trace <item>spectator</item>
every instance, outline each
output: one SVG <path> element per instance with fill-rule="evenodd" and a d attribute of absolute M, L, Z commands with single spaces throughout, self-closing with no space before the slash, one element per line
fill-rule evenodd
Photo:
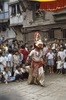
<path fill-rule="evenodd" d="M 63 62 L 65 57 L 64 56 L 64 50 L 62 46 L 58 52 L 57 56 L 61 58 L 62 61 L 63 59 Z"/>
<path fill-rule="evenodd" d="M 25 50 L 28 51 L 28 43 L 25 43 Z"/>
<path fill-rule="evenodd" d="M 12 73 L 13 67 L 13 60 L 12 49 L 10 47 L 8 50 L 8 54 L 6 55 L 7 57 L 7 62 L 6 60 L 7 66 L 8 67 L 10 72 L 11 72 L 12 75 L 13 71 Z"/>
<path fill-rule="evenodd" d="M 4 59 L 2 55 L 2 52 L 0 50 L 0 71 L 3 72 L 4 70 L 4 64 L 3 63 Z"/>
<path fill-rule="evenodd" d="M 8 44 L 7 46 L 4 42 L 3 48 L 5 51 L 6 53 L 8 50 Z"/>
<path fill-rule="evenodd" d="M 22 45 L 20 51 L 23 55 L 23 64 L 25 64 L 27 58 L 29 53 L 29 51 L 25 50 L 25 45 Z"/>
<path fill-rule="evenodd" d="M 62 71 L 63 74 L 66 74 L 66 58 L 65 58 Z"/>
<path fill-rule="evenodd" d="M 23 62 L 22 64 L 23 60 L 23 55 L 19 50 L 19 55 L 20 67 L 22 67 L 22 66 Z"/>
<path fill-rule="evenodd" d="M 56 63 L 57 63 L 57 71 L 58 75 L 60 72 L 62 75 L 62 64 L 63 64 L 60 57 L 58 57 L 58 59 Z"/>
<path fill-rule="evenodd" d="M 47 61 L 48 64 L 50 73 L 55 73 L 53 72 L 54 66 L 54 58 L 55 56 L 53 52 L 52 51 L 51 49 L 48 54 L 47 52 L 46 58 L 47 56 L 48 63 Z"/>
<path fill-rule="evenodd" d="M 21 70 L 19 66 L 16 66 L 16 69 L 14 74 L 15 78 L 15 80 L 17 80 L 21 81 L 23 78 L 23 76 Z"/>
<path fill-rule="evenodd" d="M 16 70 L 16 66 L 20 65 L 19 53 L 18 50 L 16 50 L 14 55 L 13 56 L 14 68 L 14 72 Z"/>
<path fill-rule="evenodd" d="M 9 81 L 10 82 L 15 80 L 15 77 L 11 77 L 11 73 L 8 69 L 8 67 L 5 67 L 4 71 L 3 72 L 4 81 L 7 85 Z"/>
<path fill-rule="evenodd" d="M 48 50 L 48 49 L 47 45 L 44 45 L 43 50 L 43 55 L 45 56 Z"/>

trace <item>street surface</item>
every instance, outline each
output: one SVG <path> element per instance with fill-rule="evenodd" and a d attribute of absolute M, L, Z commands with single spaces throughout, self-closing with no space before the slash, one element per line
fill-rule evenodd
<path fill-rule="evenodd" d="M 66 100 L 66 76 L 64 75 L 50 74 L 52 75 L 46 75 L 45 80 L 45 87 L 43 87 L 36 85 L 29 85 L 28 86 L 27 81 L 19 82 L 14 82 L 7 84 L 9 85 L 4 84 L 0 84 L 0 100 Z"/>

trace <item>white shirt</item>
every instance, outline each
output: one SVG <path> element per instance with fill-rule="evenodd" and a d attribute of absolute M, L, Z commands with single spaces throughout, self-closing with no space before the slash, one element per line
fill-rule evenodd
<path fill-rule="evenodd" d="M 19 56 L 20 55 L 13 55 L 14 60 L 14 64 L 19 64 L 19 59 L 20 61 Z"/>
<path fill-rule="evenodd" d="M 12 54 L 8 54 L 7 60 L 8 62 L 8 66 L 11 67 L 14 65 L 13 64 L 13 55 Z M 10 66 L 9 61 L 11 64 L 11 66 Z"/>
<path fill-rule="evenodd" d="M 66 62 L 64 62 L 64 67 L 66 70 Z"/>
<path fill-rule="evenodd" d="M 66 57 L 66 49 L 64 49 L 63 53 L 64 51 L 64 57 Z"/>
<path fill-rule="evenodd" d="M 25 50 L 28 51 L 28 48 L 25 47 Z"/>
<path fill-rule="evenodd" d="M 61 58 L 61 60 L 64 60 L 65 56 L 64 55 L 64 51 L 59 51 L 57 55 L 57 56 Z"/>
<path fill-rule="evenodd" d="M 4 70 L 3 75 L 6 75 L 11 76 L 11 72 L 9 70 L 7 74 Z"/>
<path fill-rule="evenodd" d="M 4 67 L 6 67 L 6 63 L 7 59 L 4 55 L 3 59 L 3 63 Z"/>
<path fill-rule="evenodd" d="M 29 55 L 31 57 L 32 57 L 33 60 L 37 62 L 41 61 L 41 57 L 43 56 L 43 51 L 42 50 L 38 51 L 35 49 L 31 51 Z"/>
<path fill-rule="evenodd" d="M 17 70 L 16 69 L 15 74 L 19 74 L 19 71 Z"/>
<path fill-rule="evenodd" d="M 4 64 L 3 60 L 4 62 L 4 57 L 2 55 L 0 58 L 0 63 L 3 63 L 1 64 L 0 65 L 0 69 L 2 73 L 4 69 L 4 67 L 3 62 Z"/>
<path fill-rule="evenodd" d="M 48 59 L 53 59 L 55 55 L 53 54 L 55 53 L 50 53 L 50 52 L 46 55 Z"/>
<path fill-rule="evenodd" d="M 11 72 L 9 71 L 6 73 L 4 70 L 3 74 L 6 80 L 8 80 L 9 77 L 11 77 Z"/>
<path fill-rule="evenodd" d="M 21 52 L 19 55 L 19 60 L 22 61 L 23 59 L 23 54 Z"/>
<path fill-rule="evenodd" d="M 55 49 L 56 45 L 55 42 L 52 46 L 52 49 Z"/>
<path fill-rule="evenodd" d="M 43 48 L 43 55 L 45 55 L 48 49 L 47 45 L 46 47 Z"/>
<path fill-rule="evenodd" d="M 55 62 L 57 63 L 57 69 L 61 69 L 62 67 L 62 62 L 60 61 Z"/>
<path fill-rule="evenodd" d="M 15 76 L 18 74 L 22 74 L 21 70 L 20 73 L 16 68 L 14 75 Z"/>

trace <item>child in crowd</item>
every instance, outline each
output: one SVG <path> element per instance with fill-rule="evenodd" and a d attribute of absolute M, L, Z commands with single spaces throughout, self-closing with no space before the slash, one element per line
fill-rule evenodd
<path fill-rule="evenodd" d="M 60 47 L 60 49 L 57 54 L 57 57 L 60 57 L 62 61 L 65 59 L 64 51 L 63 47 Z"/>
<path fill-rule="evenodd" d="M 0 51 L 0 71 L 3 72 L 4 70 L 4 66 L 5 68 L 4 63 L 4 58 L 2 54 L 2 51 Z"/>
<path fill-rule="evenodd" d="M 27 65 L 25 67 L 24 63 L 21 69 L 23 77 L 23 79 L 27 79 L 29 74 L 29 67 L 31 66 Z"/>
<path fill-rule="evenodd" d="M 6 60 L 7 58 L 6 64 L 8 65 L 5 65 L 9 67 L 8 68 L 12 75 L 13 71 L 12 73 L 13 67 L 13 60 L 12 49 L 10 47 L 8 50 L 8 53 L 6 53 Z"/>
<path fill-rule="evenodd" d="M 54 71 L 54 58 L 55 56 L 52 50 L 50 48 L 49 54 L 48 52 L 46 56 L 48 61 L 47 63 L 48 63 L 50 73 L 54 73 L 53 69 Z"/>
<path fill-rule="evenodd" d="M 22 64 L 23 60 L 23 55 L 19 50 L 19 59 L 20 67 L 22 67 L 22 66 L 23 62 Z"/>
<path fill-rule="evenodd" d="M 20 65 L 19 53 L 18 50 L 15 50 L 15 54 L 13 56 L 14 68 L 14 72 L 16 70 L 16 66 Z"/>
<path fill-rule="evenodd" d="M 63 74 L 66 74 L 66 56 L 65 59 L 63 66 Z"/>
<path fill-rule="evenodd" d="M 66 59 L 65 57 L 64 67 L 66 70 Z"/>
<path fill-rule="evenodd" d="M 16 66 L 16 69 L 14 74 L 15 78 L 15 80 L 17 80 L 21 81 L 23 78 L 22 72 L 20 66 Z"/>
<path fill-rule="evenodd" d="M 57 71 L 58 75 L 60 73 L 62 73 L 62 64 L 63 64 L 60 57 L 58 57 L 58 59 L 56 63 L 57 63 Z"/>

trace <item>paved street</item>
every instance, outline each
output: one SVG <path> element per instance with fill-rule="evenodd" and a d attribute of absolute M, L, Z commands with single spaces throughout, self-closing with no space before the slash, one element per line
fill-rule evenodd
<path fill-rule="evenodd" d="M 45 87 L 38 86 L 34 85 L 28 85 L 26 81 L 22 82 L 17 82 L 9 83 L 8 85 L 4 84 L 0 84 L 0 100 L 66 100 L 66 76 L 62 75 L 57 75 L 53 74 L 55 75 L 51 74 L 53 75 L 46 75 L 46 80 L 45 78 L 46 83 L 45 81 Z"/>

